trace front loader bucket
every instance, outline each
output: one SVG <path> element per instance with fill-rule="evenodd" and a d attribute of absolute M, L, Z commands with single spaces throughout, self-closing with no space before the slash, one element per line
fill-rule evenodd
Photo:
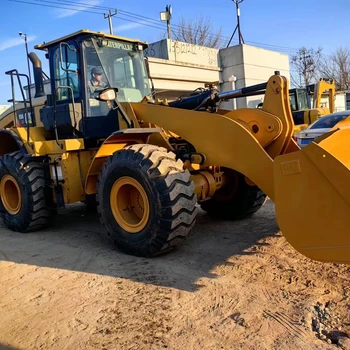
<path fill-rule="evenodd" d="M 309 258 L 320 261 L 350 264 L 350 127 L 333 131 L 323 136 L 299 151 L 275 157 L 274 169 L 276 216 L 281 230 L 289 243 L 298 251 Z"/>

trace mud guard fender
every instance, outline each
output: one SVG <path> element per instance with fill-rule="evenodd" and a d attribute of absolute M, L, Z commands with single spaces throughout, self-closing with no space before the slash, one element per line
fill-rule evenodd
<path fill-rule="evenodd" d="M 0 130 L 0 156 L 17 151 L 21 151 L 23 154 L 27 154 L 28 152 L 21 139 L 13 130 L 7 129 L 2 129 L 4 130 Z"/>
<path fill-rule="evenodd" d="M 85 185 L 85 192 L 89 195 L 97 193 L 96 187 L 98 176 L 101 170 L 101 169 L 107 158 L 117 151 L 129 145 L 134 144 L 147 143 L 149 136 L 156 133 L 160 133 L 162 130 L 159 128 L 131 128 L 117 131 L 112 134 L 107 138 L 98 150 L 91 164 L 86 178 Z"/>

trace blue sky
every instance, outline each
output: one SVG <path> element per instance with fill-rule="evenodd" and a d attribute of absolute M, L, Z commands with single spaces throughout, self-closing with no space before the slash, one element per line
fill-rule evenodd
<path fill-rule="evenodd" d="M 102 0 L 20 0 L 38 4 L 34 5 L 6 0 L 0 0 L 1 17 L 0 28 L 0 104 L 8 104 L 7 100 L 11 98 L 10 85 L 10 78 L 4 74 L 5 70 L 17 68 L 20 72 L 27 73 L 24 40 L 18 35 L 20 31 L 28 35 L 29 51 L 33 51 L 36 44 L 49 41 L 81 29 L 100 30 L 108 32 L 108 22 L 102 14 L 107 11 L 95 6 L 102 6 L 108 8 L 118 8 L 121 12 L 113 17 L 114 34 L 136 38 L 150 42 L 156 41 L 165 36 L 165 30 L 152 27 L 149 22 L 143 22 L 139 15 L 159 21 L 159 11 L 164 11 L 167 4 L 171 4 L 173 9 L 172 23 L 176 25 L 181 17 L 188 19 L 195 18 L 201 15 L 211 17 L 214 29 L 222 27 L 224 39 L 228 40 L 236 25 L 235 4 L 230 0 L 204 0 L 198 1 L 190 0 L 158 1 L 132 0 L 128 1 Z M 276 0 L 244 0 L 241 4 L 241 24 L 243 37 L 247 44 L 261 46 L 285 53 L 292 54 L 302 46 L 317 48 L 321 46 L 326 54 L 339 47 L 347 45 L 348 40 L 347 36 L 350 11 L 348 0 L 338 0 L 331 2 L 324 0 L 296 0 L 292 1 Z M 68 10 L 72 2 L 83 3 L 85 11 L 98 12 L 101 14 Z M 42 52 L 35 50 L 43 62 L 43 68 L 48 73 L 46 60 Z M 68 9 L 60 9 L 48 6 L 66 7 Z M 156 27 L 165 25 L 161 21 Z"/>

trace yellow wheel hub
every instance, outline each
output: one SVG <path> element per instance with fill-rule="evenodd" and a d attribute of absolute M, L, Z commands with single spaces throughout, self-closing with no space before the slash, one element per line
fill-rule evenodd
<path fill-rule="evenodd" d="M 1 179 L 0 186 L 0 193 L 2 202 L 6 210 L 10 214 L 15 215 L 19 212 L 21 208 L 21 204 L 22 200 L 21 193 L 18 183 L 15 178 L 11 175 L 6 175 Z"/>
<path fill-rule="evenodd" d="M 150 212 L 149 201 L 145 191 L 139 182 L 132 178 L 126 176 L 118 179 L 113 185 L 110 196 L 110 203 L 113 215 L 118 224 L 126 231 L 130 233 L 136 233 L 142 230 L 146 226 L 149 219 Z"/>

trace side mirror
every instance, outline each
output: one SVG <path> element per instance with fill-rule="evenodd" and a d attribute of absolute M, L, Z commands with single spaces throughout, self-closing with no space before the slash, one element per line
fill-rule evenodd
<path fill-rule="evenodd" d="M 96 99 L 103 101 L 111 101 L 116 99 L 116 94 L 118 90 L 117 88 L 107 88 L 100 92 L 97 98 Z"/>

